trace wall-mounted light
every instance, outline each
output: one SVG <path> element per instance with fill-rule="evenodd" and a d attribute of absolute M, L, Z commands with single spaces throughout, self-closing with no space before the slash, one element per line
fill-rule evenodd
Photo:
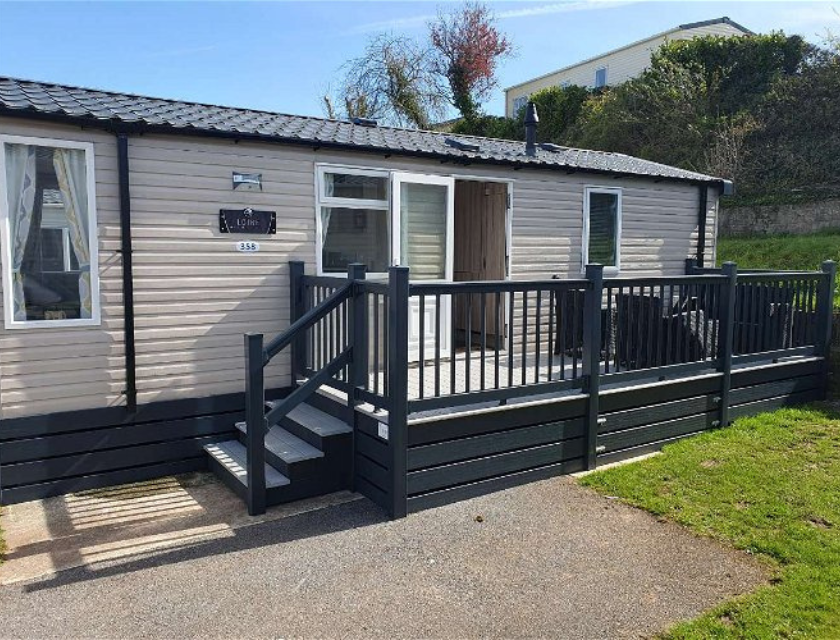
<path fill-rule="evenodd" d="M 240 187 L 247 190 L 262 190 L 262 176 L 258 173 L 249 173 L 233 172 L 232 176 L 233 189 L 235 190 Z"/>

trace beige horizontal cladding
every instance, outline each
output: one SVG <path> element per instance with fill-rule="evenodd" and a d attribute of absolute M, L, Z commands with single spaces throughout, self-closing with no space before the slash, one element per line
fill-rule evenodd
<path fill-rule="evenodd" d="M 115 137 L 105 132 L 13 118 L 0 118 L 0 134 L 94 143 L 94 152 L 97 217 L 98 221 L 100 297 L 102 322 L 99 327 L 5 329 L 0 319 L 0 419 L 62 411 L 124 405 L 125 371 L 123 361 L 124 347 L 122 293 L 122 268 L 118 247 L 104 241 L 108 237 L 119 238 L 119 215 L 117 173 L 117 151 Z M 5 302 L 0 294 L 0 311 Z"/>
<path fill-rule="evenodd" d="M 677 29 L 642 40 L 564 68 L 526 81 L 505 90 L 506 104 L 505 112 L 509 118 L 515 115 L 513 105 L 517 98 L 527 97 L 540 90 L 566 83 L 586 87 L 594 87 L 596 70 L 606 69 L 606 84 L 613 86 L 638 76 L 650 65 L 652 54 L 668 41 L 683 40 L 705 36 L 744 36 L 743 31 L 727 23 L 713 23 L 699 26 L 689 29 Z"/>
<path fill-rule="evenodd" d="M 511 278 L 580 277 L 584 186 L 591 185 L 623 188 L 622 275 L 682 274 L 685 257 L 696 253 L 698 188 L 689 184 L 556 171 L 483 165 L 457 166 L 433 160 L 319 150 L 304 147 L 181 136 L 146 135 L 129 138 L 130 158 L 138 403 L 199 397 L 243 391 L 245 378 L 243 333 L 262 332 L 268 340 L 289 326 L 288 260 L 303 260 L 308 274 L 315 274 L 315 165 L 323 163 L 512 182 Z M 0 406 L 5 417 L 124 404 L 124 360 L 119 213 L 115 141 L 113 135 L 20 120 L 1 119 L 0 132 L 95 141 L 103 323 L 100 327 L 53 330 L 0 330 Z M 219 233 L 218 210 L 245 206 L 277 212 L 277 234 L 255 237 Z M 266 371 L 266 386 L 281 387 L 290 384 L 288 353 L 282 353 Z M 262 191 L 232 190 L 232 171 L 262 173 Z M 713 252 L 716 194 L 710 190 L 710 213 L 707 237 L 708 256 Z M 236 252 L 235 242 L 245 239 L 259 241 L 259 253 Z"/>

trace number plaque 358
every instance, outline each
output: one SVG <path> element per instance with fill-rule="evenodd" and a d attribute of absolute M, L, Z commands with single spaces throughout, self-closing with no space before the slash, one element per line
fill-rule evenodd
<path fill-rule="evenodd" d="M 249 241 L 238 241 L 235 246 L 237 251 L 250 253 L 259 251 L 260 247 L 259 243 L 254 241 Z"/>

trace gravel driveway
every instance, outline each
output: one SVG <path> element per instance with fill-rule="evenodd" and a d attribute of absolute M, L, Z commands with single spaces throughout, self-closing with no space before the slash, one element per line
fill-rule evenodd
<path fill-rule="evenodd" d="M 3 637 L 243 637 L 490 637 L 614 638 L 647 636 L 756 586 L 766 578 L 762 569 L 751 559 L 575 485 L 574 480 L 565 476 L 390 521 L 364 499 L 234 530 L 232 536 L 65 572 L 46 578 L 0 589 L 0 623 Z"/>

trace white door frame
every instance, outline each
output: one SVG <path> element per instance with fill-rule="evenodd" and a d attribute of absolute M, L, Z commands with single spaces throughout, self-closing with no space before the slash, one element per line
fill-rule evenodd
<path fill-rule="evenodd" d="M 401 187 L 404 183 L 442 186 L 447 189 L 445 231 L 444 278 L 425 279 L 417 282 L 452 282 L 454 274 L 454 197 L 455 181 L 454 177 L 402 172 L 393 172 L 391 181 L 392 237 L 392 265 L 408 264 L 402 248 L 402 230 Z M 440 308 L 435 311 L 448 320 L 441 324 L 441 335 L 436 337 L 442 353 L 448 352 L 453 344 L 452 325 L 448 319 L 451 313 L 452 300 L 450 295 L 440 297 Z M 413 327 L 419 326 L 419 319 L 414 316 L 419 313 L 419 308 L 410 298 L 408 311 L 409 335 L 408 353 L 410 363 L 419 360 L 420 342 L 412 338 Z M 423 342 L 427 341 L 429 323 L 426 323 L 427 335 L 422 337 Z M 425 309 L 427 313 L 433 311 L 427 304 Z M 410 271 L 408 279 L 412 280 Z"/>
<path fill-rule="evenodd" d="M 407 172 L 392 172 L 391 177 L 392 243 L 392 266 L 399 266 L 402 262 L 401 232 L 402 228 L 401 201 L 401 183 L 438 185 L 447 187 L 446 236 L 445 259 L 445 272 L 443 280 L 432 280 L 436 282 L 452 281 L 454 270 L 454 200 L 455 178 L 451 176 L 445 176 Z"/>

